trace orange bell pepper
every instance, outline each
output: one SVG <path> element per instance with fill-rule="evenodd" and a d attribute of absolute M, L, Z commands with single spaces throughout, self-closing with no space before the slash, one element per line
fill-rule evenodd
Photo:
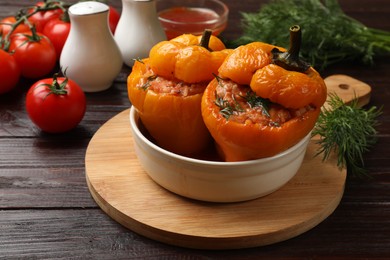
<path fill-rule="evenodd" d="M 211 82 L 206 89 L 202 99 L 202 115 L 205 123 L 216 143 L 221 156 L 227 161 L 239 161 L 257 159 L 275 155 L 291 147 L 297 143 L 312 130 L 318 118 L 321 107 L 325 101 L 327 93 L 324 81 L 316 71 L 305 63 L 296 59 L 299 48 L 294 44 L 300 44 L 300 38 L 296 38 L 296 28 L 292 26 L 290 48 L 287 52 L 282 48 L 262 43 L 252 43 L 238 48 L 231 53 L 220 67 L 219 76 Z M 256 105 L 249 105 L 249 96 L 260 102 Z M 240 93 L 230 94 L 230 91 L 242 89 Z M 234 86 L 227 90 L 229 85 Z"/>
<path fill-rule="evenodd" d="M 219 69 L 219 75 L 223 78 L 228 78 L 239 84 L 249 85 L 252 77 L 253 76 L 253 72 L 271 63 L 272 56 L 271 53 L 272 49 L 276 48 L 276 46 L 268 44 L 261 42 L 253 42 L 243 46 L 240 46 L 230 53 L 227 59 L 222 64 Z M 281 50 L 286 51 L 282 47 Z"/>
<path fill-rule="evenodd" d="M 178 79 L 188 83 L 197 83 L 213 80 L 213 74 L 218 74 L 218 69 L 230 51 L 226 50 L 224 44 L 216 37 L 212 35 L 209 35 L 210 39 L 205 41 L 208 43 L 208 49 L 201 45 L 201 41 L 204 36 L 195 36 L 190 34 L 186 34 L 168 41 L 163 41 L 157 44 L 151 49 L 149 57 L 152 70 L 158 75 L 170 79 Z"/>
<path fill-rule="evenodd" d="M 132 104 L 139 112 L 142 123 L 159 146 L 175 153 L 188 156 L 195 156 L 212 144 L 212 139 L 203 121 L 201 113 L 201 98 L 209 80 L 213 78 L 212 73 L 216 73 L 219 66 L 228 52 L 213 52 L 203 47 L 192 45 L 199 43 L 199 38 L 192 35 L 184 35 L 177 38 L 159 43 L 150 51 L 150 58 L 135 62 L 128 79 L 128 95 Z M 220 40 L 211 35 L 211 49 L 215 45 L 222 49 Z M 214 64 L 210 68 L 205 63 Z M 187 53 L 187 57 L 183 58 L 183 53 Z M 189 64 L 183 64 L 185 60 Z"/>

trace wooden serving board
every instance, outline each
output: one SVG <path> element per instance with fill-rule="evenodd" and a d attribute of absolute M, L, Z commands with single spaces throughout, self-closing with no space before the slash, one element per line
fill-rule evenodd
<path fill-rule="evenodd" d="M 158 241 L 179 246 L 201 249 L 233 249 L 253 247 L 266 245 L 292 238 L 309 230 L 321 222 L 335 210 L 342 198 L 346 177 L 346 171 L 338 169 L 335 158 L 331 158 L 323 163 L 321 157 L 315 157 L 318 148 L 314 141 L 310 142 L 302 166 L 294 178 L 279 190 L 267 196 L 254 200 L 236 203 L 216 203 L 204 202 L 188 199 L 172 193 L 163 188 L 150 179 L 139 163 L 135 154 L 129 122 L 129 110 L 125 110 L 111 119 L 99 129 L 91 140 L 87 150 L 85 159 L 87 184 L 93 197 L 97 203 L 108 215 L 121 224 L 137 233 Z"/>

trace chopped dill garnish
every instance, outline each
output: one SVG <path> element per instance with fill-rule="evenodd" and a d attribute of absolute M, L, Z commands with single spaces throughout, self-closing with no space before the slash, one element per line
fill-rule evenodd
<path fill-rule="evenodd" d="M 220 108 L 220 112 L 227 120 L 235 112 L 244 112 L 244 110 L 241 106 L 236 100 L 234 96 L 233 97 L 234 104 L 229 103 L 229 101 L 225 100 L 221 97 L 215 92 L 215 98 L 216 96 L 215 104 Z M 262 107 L 262 113 L 266 116 L 270 118 L 269 110 L 269 106 L 271 102 L 267 99 L 257 96 L 255 92 L 248 90 L 245 96 L 240 95 L 240 97 L 244 99 L 251 108 L 258 107 Z M 216 75 L 214 75 L 220 87 L 224 87 L 222 82 L 224 79 Z"/>
<path fill-rule="evenodd" d="M 215 103 L 220 109 L 220 113 L 227 119 L 235 112 L 243 112 L 245 111 L 233 96 L 234 104 L 235 105 L 233 105 L 226 100 L 219 96 L 215 93 L 216 98 Z M 261 107 L 262 109 L 262 113 L 269 118 L 270 118 L 269 109 L 270 100 L 265 99 L 258 96 L 253 92 L 252 91 L 248 91 L 245 96 L 241 96 L 247 103 L 251 108 L 257 107 Z M 274 126 L 278 126 L 277 122 L 276 125 Z"/>
<path fill-rule="evenodd" d="M 268 117 L 270 118 L 269 109 L 270 101 L 267 99 L 265 99 L 256 95 L 256 93 L 252 91 L 248 91 L 245 97 L 243 97 L 249 105 L 252 108 L 257 107 L 261 107 L 262 109 L 262 113 Z"/>
<path fill-rule="evenodd" d="M 141 88 L 146 91 L 150 86 L 151 85 L 151 81 L 155 80 L 157 77 L 156 75 L 152 75 L 147 78 L 147 82 L 142 85 Z"/>
<path fill-rule="evenodd" d="M 337 156 L 337 166 L 341 168 L 346 168 L 350 174 L 361 176 L 366 174 L 364 166 L 363 154 L 368 151 L 371 146 L 375 144 L 377 132 L 375 128 L 378 124 L 377 118 L 382 112 L 374 106 L 367 110 L 357 107 L 357 99 L 348 105 L 344 104 L 340 97 L 334 94 L 330 94 L 329 108 L 322 110 L 316 125 L 313 131 L 313 135 L 320 135 L 321 139 L 317 142 L 321 147 L 317 154 L 323 154 L 323 160 L 326 160 L 334 151 Z"/>
<path fill-rule="evenodd" d="M 237 102 L 236 101 L 236 105 L 233 107 L 228 101 L 223 99 L 223 97 L 218 96 L 216 92 L 215 94 L 216 98 L 215 100 L 215 104 L 220 108 L 220 112 L 224 118 L 229 119 L 229 118 L 234 112 L 235 111 L 240 111 L 242 110 Z"/>
<path fill-rule="evenodd" d="M 222 82 L 223 78 L 213 73 L 214 76 L 217 81 L 219 86 L 222 87 L 223 87 Z"/>
<path fill-rule="evenodd" d="M 223 99 L 223 97 L 218 96 L 216 92 L 215 91 L 215 96 L 216 98 L 215 103 L 220 109 L 220 113 L 227 119 L 229 119 L 230 116 L 233 115 L 234 111 L 242 112 L 243 110 L 239 103 L 233 97 L 234 101 L 234 106 L 231 105 L 228 101 Z M 225 80 L 219 76 L 214 74 L 215 77 L 220 87 L 223 87 L 222 81 Z"/>

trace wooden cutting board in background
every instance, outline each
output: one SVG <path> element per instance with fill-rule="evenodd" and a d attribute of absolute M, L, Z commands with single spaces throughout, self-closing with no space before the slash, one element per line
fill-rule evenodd
<path fill-rule="evenodd" d="M 371 87 L 367 84 L 363 82 L 349 76 L 340 74 L 338 75 L 333 75 L 328 77 L 324 79 L 327 87 L 328 93 L 333 93 L 339 96 L 344 102 L 348 104 L 353 100 L 357 100 L 357 106 L 362 107 L 368 104 L 370 100 L 371 92 Z M 328 108 L 328 103 L 325 103 L 323 107 Z"/>
<path fill-rule="evenodd" d="M 164 243 L 191 248 L 206 249 L 234 249 L 261 246 L 283 241 L 304 233 L 320 223 L 334 211 L 342 198 L 346 177 L 346 171 L 338 169 L 335 157 L 323 163 L 321 157 L 314 157 L 319 146 L 312 140 L 309 144 L 303 164 L 294 178 L 279 190 L 267 196 L 251 201 L 236 203 L 211 203 L 192 200 L 174 194 L 161 187 L 148 177 L 139 163 L 135 154 L 129 123 L 129 110 L 125 110 L 110 120 L 99 129 L 91 140 L 87 150 L 85 159 L 87 184 L 93 197 L 102 210 L 119 223 L 137 233 Z M 359 97 L 359 106 L 369 103 L 371 88 L 366 84 L 344 75 L 334 75 L 325 79 L 329 92 L 334 92 L 348 103 L 355 97 Z"/>

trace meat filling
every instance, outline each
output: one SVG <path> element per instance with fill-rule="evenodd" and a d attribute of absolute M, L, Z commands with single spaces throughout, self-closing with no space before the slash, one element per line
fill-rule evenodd
<path fill-rule="evenodd" d="M 244 124 L 258 124 L 277 127 L 294 118 L 301 116 L 307 112 L 314 109 L 312 106 L 308 106 L 298 109 L 289 109 L 275 103 L 272 103 L 270 100 L 259 97 L 251 90 L 249 86 L 240 85 L 232 81 L 219 79 L 219 83 L 216 92 L 216 105 L 220 107 L 221 114 L 230 121 L 235 121 Z"/>
<path fill-rule="evenodd" d="M 206 87 L 207 87 L 207 83 L 188 83 L 175 79 L 169 80 L 163 77 L 155 75 L 150 68 L 143 76 L 136 87 L 151 90 L 157 93 L 163 93 L 181 96 L 183 97 L 203 93 Z"/>

